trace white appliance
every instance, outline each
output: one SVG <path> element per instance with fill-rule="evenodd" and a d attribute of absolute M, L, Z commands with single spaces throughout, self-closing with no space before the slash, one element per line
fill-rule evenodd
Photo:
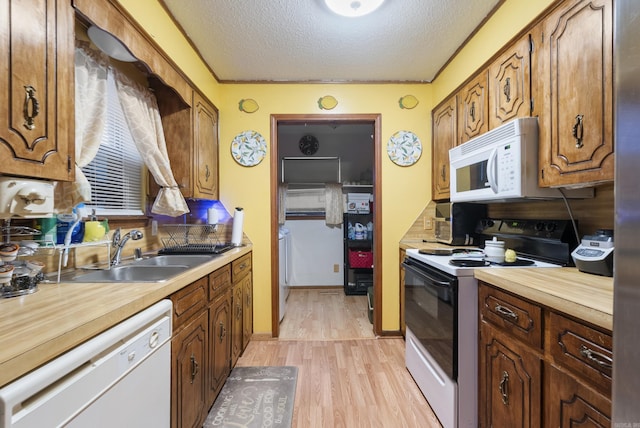
<path fill-rule="evenodd" d="M 170 427 L 170 401 L 171 369 L 170 342 L 172 331 L 172 305 L 170 300 L 163 300 L 95 337 L 30 373 L 0 389 L 0 428 L 24 428 L 52 426 L 105 428 L 120 427 Z"/>
<path fill-rule="evenodd" d="M 17 216 L 24 218 L 33 218 L 50 216 L 54 208 L 54 186 L 52 182 L 38 180 L 4 176 L 0 176 L 0 218 L 5 219 Z"/>
<path fill-rule="evenodd" d="M 550 199 L 562 197 L 561 190 L 553 188 L 539 188 L 538 183 L 538 123 L 536 117 L 527 117 L 513 120 L 485 133 L 449 150 L 450 168 L 450 202 L 501 202 L 531 199 Z M 593 198 L 593 188 L 565 190 L 565 196 L 571 198 Z"/>
<path fill-rule="evenodd" d="M 283 320 L 286 309 L 286 301 L 289 295 L 290 286 L 291 264 L 291 235 L 289 230 L 283 227 L 281 227 L 279 231 L 279 322 Z"/>
<path fill-rule="evenodd" d="M 569 242 L 572 236 L 569 222 L 558 220 L 493 220 L 485 219 L 480 221 L 476 231 L 480 236 L 479 243 L 494 237 L 506 243 L 506 247 L 517 249 L 518 260 L 511 264 L 494 262 L 489 264 L 482 259 L 482 251 L 471 248 L 442 248 L 421 252 L 417 249 L 408 249 L 403 265 L 405 272 L 405 313 L 406 335 L 405 361 L 406 366 L 444 428 L 476 428 L 478 424 L 478 285 L 474 275 L 475 269 L 509 269 L 519 266 L 542 268 L 558 267 L 570 263 L 570 252 L 576 240 Z M 459 263 L 463 266 L 456 266 L 451 263 Z M 474 267 L 477 263 L 485 267 Z"/>

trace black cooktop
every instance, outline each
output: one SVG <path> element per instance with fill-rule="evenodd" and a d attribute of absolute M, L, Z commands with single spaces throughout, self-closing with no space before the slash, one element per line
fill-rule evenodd
<path fill-rule="evenodd" d="M 577 246 L 579 242 L 570 220 L 498 219 L 483 219 L 478 222 L 475 230 L 476 236 L 481 244 L 485 240 L 491 240 L 495 237 L 499 240 L 505 242 L 505 248 L 513 249 L 521 256 L 564 266 L 569 266 L 573 265 L 571 253 Z"/>

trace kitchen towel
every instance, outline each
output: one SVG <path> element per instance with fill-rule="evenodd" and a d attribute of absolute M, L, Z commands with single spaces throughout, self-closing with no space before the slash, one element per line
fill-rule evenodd
<path fill-rule="evenodd" d="M 325 221 L 327 226 L 334 226 L 341 225 L 343 221 L 343 209 L 342 186 L 340 183 L 326 183 L 325 188 Z"/>
<path fill-rule="evenodd" d="M 235 210 L 233 223 L 231 244 L 234 246 L 239 246 L 242 244 L 243 232 L 243 224 L 244 212 L 242 207 L 236 207 Z"/>

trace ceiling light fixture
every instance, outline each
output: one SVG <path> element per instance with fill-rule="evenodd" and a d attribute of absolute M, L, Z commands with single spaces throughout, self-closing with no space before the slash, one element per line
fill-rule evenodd
<path fill-rule="evenodd" d="M 331 11 L 337 14 L 348 17 L 359 17 L 370 13 L 377 9 L 385 0 L 324 0 Z"/>

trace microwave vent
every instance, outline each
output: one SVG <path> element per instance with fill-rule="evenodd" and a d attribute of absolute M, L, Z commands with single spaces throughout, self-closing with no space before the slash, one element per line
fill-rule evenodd
<path fill-rule="evenodd" d="M 526 122 L 532 122 L 537 121 L 537 118 L 530 117 L 526 118 L 522 118 L 511 121 L 470 140 L 451 150 L 454 151 L 460 150 L 459 151 L 458 155 L 465 155 L 487 146 L 504 141 L 517 136 L 526 132 L 530 125 Z"/>

